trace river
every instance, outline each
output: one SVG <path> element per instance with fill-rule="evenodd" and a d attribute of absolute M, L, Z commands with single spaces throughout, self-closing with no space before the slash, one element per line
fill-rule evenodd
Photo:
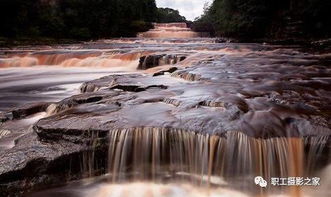
<path fill-rule="evenodd" d="M 155 29 L 139 34 L 137 38 L 127 38 L 92 41 L 68 45 L 18 47 L 14 49 L 0 49 L 0 109 L 3 119 L 0 129 L 0 181 L 9 191 L 34 197 L 57 196 L 97 197 L 134 196 L 148 197 L 215 196 L 253 197 L 274 196 L 306 197 L 331 195 L 330 185 L 331 85 L 330 53 L 314 53 L 299 46 L 285 46 L 254 43 L 218 43 L 217 39 L 205 37 L 187 28 L 185 23 L 171 24 L 156 24 Z M 301 187 L 293 185 L 271 185 L 271 179 L 276 178 L 320 178 L 321 185 L 306 185 Z M 253 179 L 260 175 L 269 183 L 267 188 L 255 184 Z M 36 168 L 35 176 L 26 172 Z M 29 107 L 36 104 L 46 103 L 37 107 Z"/>

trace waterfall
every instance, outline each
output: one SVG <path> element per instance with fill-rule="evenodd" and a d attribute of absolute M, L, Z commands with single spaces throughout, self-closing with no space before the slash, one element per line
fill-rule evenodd
<path fill-rule="evenodd" d="M 143 55 L 149 53 L 141 52 L 119 53 L 103 51 L 76 51 L 72 52 L 62 51 L 43 51 L 41 52 L 29 53 L 21 56 L 17 56 L 0 59 L 0 68 L 13 67 L 20 67 L 45 66 L 51 66 L 53 65 L 67 67 L 128 67 L 128 69 L 135 70 L 139 62 L 139 58 Z"/>
<path fill-rule="evenodd" d="M 138 34 L 138 37 L 145 38 L 193 38 L 198 37 L 201 35 L 199 33 L 191 31 L 191 29 L 187 27 L 187 24 L 185 23 L 162 23 L 156 24 L 158 23 L 154 24 L 154 29 L 151 30 L 143 33 Z"/>
<path fill-rule="evenodd" d="M 8 130 L 0 130 L 0 139 L 10 134 L 11 132 Z"/>
<path fill-rule="evenodd" d="M 110 131 L 109 146 L 108 170 L 111 175 L 111 181 L 115 183 L 129 181 L 142 181 L 151 180 L 155 182 L 161 182 L 166 177 L 170 177 L 182 179 L 201 186 L 206 186 L 215 183 L 211 180 L 216 178 L 223 179 L 229 183 L 238 181 L 238 178 L 253 180 L 255 176 L 261 176 L 268 180 L 274 177 L 305 177 L 314 175 L 316 168 L 316 164 L 323 160 L 323 156 L 322 152 L 325 151 L 329 138 L 328 136 L 316 137 L 294 138 L 282 137 L 265 139 L 250 137 L 240 132 L 229 132 L 222 136 L 203 134 L 185 131 L 179 129 L 161 128 L 135 128 L 131 129 L 121 129 Z M 254 186 L 248 182 L 247 185 Z"/>

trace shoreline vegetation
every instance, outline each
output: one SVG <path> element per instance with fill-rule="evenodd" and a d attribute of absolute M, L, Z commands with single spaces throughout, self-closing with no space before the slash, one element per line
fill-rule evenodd
<path fill-rule="evenodd" d="M 95 39 L 109 37 L 134 36 L 137 32 L 144 31 L 152 28 L 151 22 L 157 17 L 157 8 L 154 0 L 99 0 L 95 1 L 91 0 L 3 0 L 0 4 L 0 11 L 2 27 L 0 31 L 0 37 L 4 37 L 13 39 L 18 38 L 45 38 L 83 40 Z"/>
<path fill-rule="evenodd" d="M 205 5 L 203 15 L 196 19 L 192 27 L 194 31 L 207 31 L 217 37 L 229 37 L 236 38 L 240 40 L 251 40 L 253 41 L 261 39 L 290 40 L 314 40 L 330 38 L 331 34 L 331 22 L 329 19 L 329 11 L 331 8 L 331 2 L 322 0 L 282 0 L 274 1 L 244 0 L 215 0 L 209 5 Z"/>
<path fill-rule="evenodd" d="M 4 0 L 0 2 L 0 19 L 2 26 L 0 33 L 0 46 L 9 46 L 25 44 L 49 44 L 68 43 L 118 37 L 135 37 L 138 32 L 144 32 L 153 28 L 153 22 L 161 23 L 172 22 L 186 22 L 185 17 L 181 16 L 178 11 L 168 8 L 157 8 L 155 0 L 54 0 Z"/>

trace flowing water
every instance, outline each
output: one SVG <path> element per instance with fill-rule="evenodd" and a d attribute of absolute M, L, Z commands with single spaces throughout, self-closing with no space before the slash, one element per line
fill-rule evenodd
<path fill-rule="evenodd" d="M 83 165 L 91 178 L 69 184 L 63 187 L 35 193 L 30 196 L 42 196 L 123 197 L 142 196 L 140 197 L 225 196 L 241 197 L 286 196 L 293 197 L 330 196 L 331 171 L 329 166 L 330 148 L 330 98 L 331 72 L 329 63 L 325 60 L 330 54 L 313 54 L 302 52 L 297 47 L 274 46 L 254 44 L 217 43 L 211 38 L 202 38 L 183 24 L 156 24 L 155 29 L 139 34 L 138 38 L 103 40 L 72 45 L 45 47 L 29 47 L 1 51 L 0 68 L 0 112 L 30 102 L 57 101 L 77 93 L 79 85 L 83 82 L 111 74 L 142 73 L 146 75 L 174 67 L 189 69 L 193 66 L 200 65 L 198 72 L 177 72 L 169 76 L 170 80 L 180 83 L 184 86 L 188 83 L 193 84 L 205 78 L 204 85 L 212 84 L 213 79 L 225 84 L 218 90 L 212 88 L 208 90 L 198 86 L 193 90 L 185 92 L 184 96 L 164 100 L 167 105 L 180 106 L 187 100 L 215 96 L 222 98 L 231 95 L 242 111 L 247 111 L 241 123 L 247 132 L 234 131 L 221 134 L 195 132 L 181 129 L 181 125 L 176 128 L 156 128 L 145 125 L 128 129 L 117 129 L 109 131 L 107 175 L 93 178 L 93 172 L 96 166 L 93 152 L 87 156 Z M 300 134 L 270 137 L 262 134 L 267 131 L 277 133 L 279 129 L 283 132 L 294 129 L 283 126 L 278 119 L 278 113 L 314 119 L 317 124 L 323 124 L 325 129 L 321 127 L 312 127 L 306 122 L 298 122 L 295 129 Z M 291 177 L 321 177 L 321 186 L 271 186 L 270 180 L 275 177 L 286 178 Z M 199 103 L 204 107 L 213 107 L 215 114 L 229 106 L 218 100 L 213 99 Z M 301 112 L 299 106 L 293 112 L 279 106 L 281 102 L 295 103 L 299 100 L 306 104 L 306 111 Z M 268 188 L 263 188 L 254 184 L 255 176 L 261 176 L 268 181 Z M 222 66 L 222 70 L 204 70 L 204 65 Z M 322 119 L 316 114 L 307 113 L 312 108 L 317 110 L 327 119 Z M 270 128 L 259 128 L 263 121 L 270 121 Z M 266 97 L 279 103 L 273 106 L 267 104 Z M 143 120 L 136 118 L 141 124 L 148 121 L 153 116 L 146 116 Z M 250 108 L 241 102 L 237 97 L 244 97 Z M 8 135 L 9 130 L 1 130 L 0 137 Z M 309 131 L 309 135 L 304 135 L 301 131 L 305 126 Z M 299 89 L 299 84 L 305 83 L 309 89 Z M 230 123 L 216 123 L 221 124 L 226 128 Z M 142 116 L 146 112 L 136 111 Z M 200 114 L 191 114 L 193 118 Z M 33 120 L 33 123 L 45 116 Z M 290 88 L 283 92 L 285 86 Z M 267 95 L 268 90 L 273 94 Z"/>
<path fill-rule="evenodd" d="M 167 24 L 154 24 L 154 29 L 148 31 L 148 32 L 141 33 L 137 36 L 139 37 L 146 38 L 192 38 L 201 36 L 199 34 L 199 33 L 191 31 L 191 29 L 187 27 L 188 26 L 184 23 L 173 23 L 169 24 L 165 23 Z"/>
<path fill-rule="evenodd" d="M 79 93 L 79 87 L 83 82 L 99 78 L 106 75 L 114 73 L 111 69 L 102 69 L 80 68 L 75 67 L 66 69 L 62 67 L 57 66 L 50 68 L 43 66 L 35 66 L 37 67 L 21 68 L 9 68 L 1 69 L 0 84 L 0 111 L 8 110 L 13 107 L 17 107 L 23 104 L 41 102 L 52 102 L 60 100 Z"/>

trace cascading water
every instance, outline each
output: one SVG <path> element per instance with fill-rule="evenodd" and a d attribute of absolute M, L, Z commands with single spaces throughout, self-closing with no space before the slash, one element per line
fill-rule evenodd
<path fill-rule="evenodd" d="M 122 70 L 128 69 L 135 70 L 139 59 L 144 53 L 137 52 L 135 53 L 126 53 L 122 54 L 104 51 L 78 51 L 74 52 L 62 51 L 51 51 L 47 52 L 40 52 L 28 54 L 21 56 L 15 56 L 7 58 L 0 60 L 0 68 L 15 67 L 28 67 L 44 65 L 54 66 L 73 67 L 98 67 L 105 68 L 122 67 L 121 71 Z"/>
<path fill-rule="evenodd" d="M 329 69 L 318 61 L 322 56 L 305 54 L 294 49 L 255 44 L 216 43 L 211 38 L 196 38 L 198 34 L 189 30 L 185 23 L 171 24 L 155 24 L 155 29 L 141 34 L 136 38 L 105 40 L 49 50 L 33 50 L 1 56 L 0 67 L 11 67 L 4 69 L 8 76 L 15 76 L 8 82 L 9 77 L 1 78 L 0 91 L 4 92 L 13 87 L 22 87 L 17 92 L 26 91 L 34 95 L 62 94 L 66 86 L 64 75 L 70 78 L 70 84 L 90 80 L 89 75 L 82 75 L 82 67 L 92 67 L 86 73 L 96 72 L 100 76 L 90 78 L 95 79 L 104 75 L 98 68 L 111 68 L 111 75 L 81 85 L 81 95 L 66 94 L 63 101 L 37 97 L 37 101 L 51 101 L 43 109 L 20 120 L 10 120 L 0 127 L 0 142 L 10 136 L 10 148 L 14 148 L 17 140 L 19 151 L 24 149 L 22 138 L 13 138 L 16 126 L 30 119 L 29 131 L 34 132 L 32 144 L 23 155 L 33 158 L 38 151 L 47 148 L 36 160 L 47 166 L 41 172 L 44 177 L 63 170 L 63 179 L 69 182 L 76 179 L 87 178 L 81 181 L 70 183 L 65 187 L 52 189 L 32 196 L 51 196 L 60 192 L 71 197 L 127 197 L 166 197 L 170 196 L 215 197 L 312 197 L 318 192 L 310 187 L 287 186 L 271 187 L 271 178 L 301 177 L 306 178 L 321 177 L 321 197 L 329 192 L 325 185 L 330 179 L 326 178 L 331 172 L 327 166 L 330 162 L 329 103 Z M 44 66 L 42 72 L 23 75 L 12 67 L 29 67 Z M 255 184 L 253 179 L 258 176 L 263 177 L 269 184 L 266 189 Z M 17 98 L 18 92 L 0 100 L 4 102 Z M 0 162 L 3 166 L 12 165 L 11 160 Z M 50 70 L 51 65 L 59 67 L 57 71 Z M 69 67 L 79 67 L 74 73 Z M 39 113 L 44 116 L 34 119 Z M 33 159 L 27 166 L 35 164 Z M 59 78 L 52 83 L 52 78 Z M 25 81 L 20 84 L 18 79 Z"/>
<path fill-rule="evenodd" d="M 82 196 L 112 197 L 117 196 L 123 197 L 140 196 L 162 197 L 171 196 L 175 197 L 182 196 L 194 196 L 198 197 L 209 196 L 221 197 L 226 196 L 244 197 L 263 196 L 277 197 L 281 196 L 288 197 L 308 197 L 313 196 L 314 192 L 311 193 L 307 187 L 285 186 L 276 188 L 260 189 L 253 182 L 255 176 L 262 176 L 270 183 L 271 177 L 315 177 L 321 174 L 315 168 L 328 160 L 324 152 L 330 150 L 326 146 L 330 136 L 310 137 L 278 137 L 265 139 L 250 137 L 240 132 L 233 131 L 222 135 L 205 135 L 180 129 L 160 128 L 150 128 L 142 127 L 138 128 L 113 130 L 109 132 L 108 169 L 108 173 L 105 180 L 96 181 L 96 186 L 87 180 L 86 184 L 91 186 L 79 186 Z M 92 176 L 96 169 L 95 156 L 93 151 L 85 154 L 83 158 L 83 170 Z M 91 141 L 94 147 L 96 141 Z M 97 139 L 96 135 L 91 139 Z"/>
<path fill-rule="evenodd" d="M 211 135 L 206 135 L 175 129 L 141 128 L 133 129 L 115 130 L 110 132 L 109 157 L 108 161 L 110 174 L 114 183 L 119 182 L 125 182 L 129 180 L 142 181 L 147 181 L 152 180 L 160 183 L 164 180 L 170 177 L 181 180 L 187 180 L 191 183 L 203 186 L 216 185 L 224 183 L 230 184 L 237 184 L 237 186 L 247 191 L 254 191 L 254 186 L 248 181 L 254 179 L 255 176 L 262 176 L 269 181 L 273 177 L 312 177 L 315 173 L 316 165 L 323 160 L 322 154 L 329 139 L 329 136 L 323 137 L 291 138 L 284 137 L 265 139 L 258 139 L 246 136 L 240 132 L 229 132 L 223 136 Z M 247 182 L 238 183 L 238 179 L 247 180 Z"/>
<path fill-rule="evenodd" d="M 200 36 L 200 34 L 196 32 L 194 32 L 189 28 L 188 28 L 186 23 L 166 23 L 164 24 L 154 24 L 154 29 L 151 30 L 147 32 L 141 33 L 137 36 L 139 37 L 144 38 L 195 38 Z"/>

